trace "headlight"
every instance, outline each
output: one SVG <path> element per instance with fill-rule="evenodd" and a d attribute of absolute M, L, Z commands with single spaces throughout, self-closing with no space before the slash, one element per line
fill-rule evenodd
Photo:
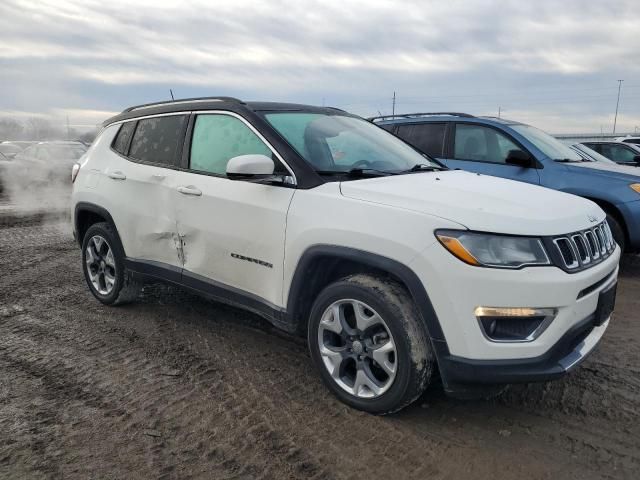
<path fill-rule="evenodd" d="M 517 268 L 527 265 L 550 265 L 551 263 L 539 238 L 502 235 L 452 230 L 439 230 L 434 233 L 439 241 L 448 251 L 461 260 L 471 265 L 500 268 Z"/>
<path fill-rule="evenodd" d="M 640 184 L 638 183 L 632 183 L 634 184 L 630 184 L 629 187 L 638 193 L 640 193 Z"/>

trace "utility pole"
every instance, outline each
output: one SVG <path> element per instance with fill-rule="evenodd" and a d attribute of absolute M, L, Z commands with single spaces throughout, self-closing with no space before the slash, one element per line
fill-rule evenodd
<path fill-rule="evenodd" d="M 501 118 L 501 106 L 499 106 L 498 109 L 498 118 Z"/>
<path fill-rule="evenodd" d="M 70 117 L 66 116 L 66 123 L 67 137 L 67 141 L 71 140 L 70 139 L 70 131 L 69 122 L 69 118 Z"/>
<path fill-rule="evenodd" d="M 395 111 L 396 97 L 396 93 L 394 90 L 393 94 L 392 107 L 392 115 L 395 115 Z"/>
<path fill-rule="evenodd" d="M 619 104 L 621 88 L 622 82 L 625 80 L 617 80 L 619 83 L 617 99 L 615 115 L 614 120 L 613 130 L 613 134 L 615 134 L 616 130 L 617 117 Z"/>
<path fill-rule="evenodd" d="M 171 88 L 169 89 L 170 91 L 170 93 L 172 101 L 175 101 L 173 93 Z"/>

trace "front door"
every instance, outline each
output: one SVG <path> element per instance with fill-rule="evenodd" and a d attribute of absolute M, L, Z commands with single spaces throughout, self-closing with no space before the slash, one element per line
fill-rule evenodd
<path fill-rule="evenodd" d="M 225 173 L 227 162 L 235 156 L 250 154 L 265 154 L 274 159 L 277 171 L 285 168 L 273 151 L 253 128 L 239 116 L 228 113 L 198 114 L 195 119 L 189 154 L 189 170 L 177 172 L 176 206 L 178 231 L 183 241 L 183 283 L 202 290 L 211 289 L 214 294 L 221 289 L 231 293 L 247 295 L 259 303 L 273 307 L 282 306 L 282 291 L 285 233 L 287 212 L 295 191 L 291 186 L 254 183 L 250 181 L 228 179 Z"/>

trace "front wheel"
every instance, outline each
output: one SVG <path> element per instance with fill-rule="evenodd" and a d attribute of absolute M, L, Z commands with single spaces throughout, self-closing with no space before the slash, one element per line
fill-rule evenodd
<path fill-rule="evenodd" d="M 340 400 L 358 409 L 377 414 L 391 413 L 399 410 L 419 397 L 428 385 L 434 364 L 430 342 L 412 299 L 401 285 L 388 279 L 358 273 L 330 285 L 323 290 L 314 303 L 309 320 L 308 343 L 313 361 L 319 370 L 325 383 Z"/>

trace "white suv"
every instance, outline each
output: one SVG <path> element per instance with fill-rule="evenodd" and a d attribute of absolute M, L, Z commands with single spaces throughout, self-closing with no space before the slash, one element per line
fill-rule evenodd
<path fill-rule="evenodd" d="M 118 304 L 134 299 L 144 278 L 160 278 L 255 312 L 284 330 L 307 335 L 311 356 L 328 387 L 345 403 L 369 412 L 388 413 L 404 407 L 420 395 L 438 371 L 447 393 L 464 397 L 492 394 L 503 384 L 553 379 L 572 369 L 596 346 L 608 325 L 613 308 L 620 253 L 605 220 L 605 214 L 596 204 L 578 197 L 527 184 L 460 171 L 449 170 L 379 127 L 341 110 L 280 103 L 246 103 L 226 96 L 135 106 L 106 121 L 102 131 L 73 174 L 73 213 L 75 235 L 82 248 L 84 274 L 92 294 L 104 304 Z"/>

